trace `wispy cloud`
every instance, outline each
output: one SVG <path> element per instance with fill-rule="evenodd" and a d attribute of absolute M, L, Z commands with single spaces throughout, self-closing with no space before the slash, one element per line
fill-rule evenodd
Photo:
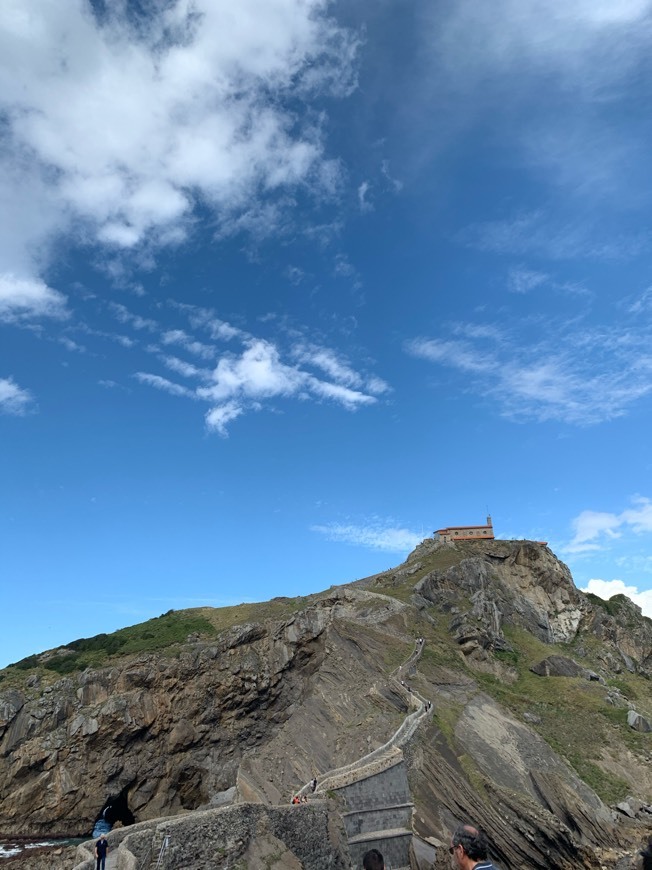
<path fill-rule="evenodd" d="M 364 181 L 359 185 L 357 190 L 358 204 L 361 212 L 366 212 L 373 211 L 374 207 L 368 196 L 371 189 L 371 185 L 368 181 Z"/>
<path fill-rule="evenodd" d="M 159 358 L 167 368 L 176 373 L 188 378 L 203 378 L 205 379 L 210 377 L 210 369 L 199 368 L 193 364 L 174 356 L 161 355 Z"/>
<path fill-rule="evenodd" d="M 0 413 L 4 413 L 12 415 L 21 416 L 26 414 L 34 408 L 34 400 L 32 395 L 29 390 L 19 387 L 12 378 L 0 378 Z"/>
<path fill-rule="evenodd" d="M 83 353 L 87 350 L 85 346 L 81 345 L 73 340 L 66 336 L 60 336 L 58 340 L 66 349 L 72 352 Z"/>
<path fill-rule="evenodd" d="M 178 345 L 195 355 L 207 359 L 215 358 L 215 350 L 213 347 L 194 339 L 183 330 L 179 329 L 165 331 L 161 336 L 160 340 L 163 345 Z"/>
<path fill-rule="evenodd" d="M 547 274 L 521 267 L 510 270 L 509 277 L 509 289 L 513 292 L 521 294 L 525 294 L 547 283 L 550 277 Z"/>
<path fill-rule="evenodd" d="M 519 0 L 497 0 L 490 4 L 461 0 L 443 11 L 437 6 L 430 10 L 422 38 L 430 42 L 429 67 L 424 77 L 437 83 L 430 87 L 450 104 L 453 94 L 464 127 L 490 111 L 502 121 L 500 134 L 509 135 L 513 159 L 552 185 L 564 188 L 567 199 L 602 200 L 609 195 L 616 206 L 640 198 L 641 176 L 636 174 L 646 157 L 646 142 L 635 125 L 614 122 L 623 115 L 616 108 L 640 75 L 641 65 L 646 63 L 652 45 L 651 0 L 632 0 L 616 3 L 604 0 L 552 0 L 524 3 Z M 560 234 L 557 243 L 568 250 Z M 540 99 L 543 88 L 547 98 Z"/>
<path fill-rule="evenodd" d="M 150 386 L 174 396 L 189 398 L 197 398 L 194 391 L 155 374 L 140 372 L 136 372 L 135 377 L 139 382 Z"/>
<path fill-rule="evenodd" d="M 109 305 L 109 309 L 119 322 L 130 325 L 137 330 L 145 330 L 153 332 L 159 328 L 157 322 L 150 318 L 145 318 L 132 312 L 125 306 L 112 301 Z"/>
<path fill-rule="evenodd" d="M 389 391 L 389 385 L 384 381 L 376 376 L 368 376 L 356 371 L 346 359 L 329 348 L 314 344 L 299 343 L 292 350 L 292 356 L 299 362 L 319 369 L 339 385 L 367 391 L 375 395 L 379 395 Z"/>
<path fill-rule="evenodd" d="M 582 511 L 572 522 L 574 536 L 568 545 L 562 549 L 565 553 L 578 554 L 603 549 L 607 541 L 617 539 L 625 532 L 630 532 L 636 535 L 652 532 L 652 502 L 649 498 L 638 496 L 632 499 L 633 507 L 624 510 L 619 514 L 589 510 Z"/>
<path fill-rule="evenodd" d="M 423 535 L 409 529 L 385 524 L 380 520 L 375 520 L 369 524 L 361 525 L 334 523 L 323 525 L 314 525 L 310 527 L 312 531 L 322 534 L 330 540 L 359 546 L 369 549 L 395 553 L 406 553 L 412 550 L 423 539 Z"/>
<path fill-rule="evenodd" d="M 652 311 L 652 287 L 648 287 L 639 295 L 635 299 L 631 300 L 627 308 L 627 311 L 632 314 L 638 315 L 648 311 Z"/>
<path fill-rule="evenodd" d="M 417 338 L 406 342 L 405 349 L 410 355 L 475 377 L 464 384 L 464 390 L 490 398 L 502 415 L 515 420 L 557 420 L 576 425 L 588 425 L 622 416 L 636 402 L 652 394 L 652 356 L 649 352 L 652 330 L 645 324 L 622 323 L 609 327 L 584 327 L 578 322 L 549 320 L 543 325 L 522 323 L 511 332 L 507 321 L 499 329 L 490 324 L 453 325 L 450 330 L 463 338 Z"/>
<path fill-rule="evenodd" d="M 652 246 L 652 234 L 647 230 L 625 233 L 600 225 L 584 216 L 578 220 L 561 217 L 557 213 L 536 210 L 518 213 L 507 217 L 472 224 L 458 234 L 458 241 L 475 249 L 489 253 L 520 256 L 531 255 L 552 260 L 569 260 L 579 258 L 587 258 L 602 261 L 614 261 L 627 260 L 647 252 Z"/>
<path fill-rule="evenodd" d="M 214 309 L 172 301 L 169 304 L 175 309 L 184 313 L 193 329 L 199 329 L 209 334 L 212 339 L 218 341 L 229 341 L 236 338 L 246 338 L 248 333 L 219 317 Z"/>

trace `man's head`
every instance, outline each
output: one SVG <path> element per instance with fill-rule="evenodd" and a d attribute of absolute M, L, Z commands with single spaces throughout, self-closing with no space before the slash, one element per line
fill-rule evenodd
<path fill-rule="evenodd" d="M 363 866 L 364 870 L 384 870 L 385 866 L 382 854 L 376 849 L 371 849 L 364 854 L 363 859 Z"/>
<path fill-rule="evenodd" d="M 471 825 L 464 825 L 457 828 L 454 833 L 451 842 L 450 852 L 452 856 L 452 866 L 465 870 L 472 870 L 476 863 L 487 858 L 488 843 L 485 834 Z"/>

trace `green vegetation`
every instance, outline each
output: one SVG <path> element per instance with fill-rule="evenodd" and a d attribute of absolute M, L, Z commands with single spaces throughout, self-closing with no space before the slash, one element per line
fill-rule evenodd
<path fill-rule="evenodd" d="M 635 701 L 638 697 L 638 691 L 628 682 L 623 679 L 613 678 L 607 680 L 607 685 L 614 688 L 618 689 L 627 700 Z"/>
<path fill-rule="evenodd" d="M 471 784 L 476 794 L 483 796 L 485 800 L 489 799 L 486 789 L 485 779 L 472 758 L 467 754 L 463 754 L 457 757 L 460 765 L 465 773 L 468 780 Z"/>
<path fill-rule="evenodd" d="M 59 674 L 65 674 L 80 670 L 89 666 L 97 666 L 105 662 L 109 658 L 165 648 L 185 641 L 188 635 L 195 633 L 205 636 L 214 636 L 217 632 L 214 626 L 209 620 L 193 611 L 169 612 L 140 624 L 119 630 L 110 634 L 101 634 L 88 638 L 81 638 L 67 644 L 64 650 L 69 650 L 42 660 L 40 656 L 29 656 L 8 667 L 12 669 L 30 670 L 39 666 Z"/>
<path fill-rule="evenodd" d="M 512 685 L 487 674 L 476 674 L 475 679 L 489 695 L 510 710 L 520 719 L 525 711 L 536 714 L 542 720 L 535 728 L 554 750 L 568 761 L 582 779 L 606 802 L 613 803 L 624 798 L 632 788 L 627 782 L 605 770 L 599 763 L 603 753 L 612 747 L 617 755 L 624 744 L 635 752 L 640 751 L 646 744 L 642 736 L 628 727 L 626 721 L 626 710 L 608 705 L 604 701 L 605 687 L 581 678 L 542 678 L 528 671 L 531 665 L 552 654 L 570 655 L 567 647 L 544 644 L 525 631 L 511 627 L 504 630 L 517 653 L 510 662 L 517 668 L 518 677 Z M 608 681 L 628 697 L 636 697 L 635 683 L 642 682 L 642 678 L 627 674 L 626 678 Z"/>
<path fill-rule="evenodd" d="M 97 667 L 112 659 L 142 652 L 160 650 L 170 655 L 178 655 L 180 645 L 193 633 L 205 638 L 215 637 L 222 632 L 239 624 L 263 621 L 267 619 L 283 619 L 303 608 L 318 596 L 306 598 L 275 598 L 268 602 L 249 603 L 218 609 L 205 607 L 178 611 L 170 610 L 158 617 L 108 634 L 103 633 L 87 638 L 80 638 L 69 643 L 57 654 L 47 657 L 40 655 L 31 655 L 11 665 L 0 675 L 0 679 L 15 684 L 20 673 L 37 669 L 62 675 L 78 671 L 90 666 Z"/>
<path fill-rule="evenodd" d="M 450 746 L 454 745 L 454 740 L 455 728 L 462 712 L 462 705 L 451 703 L 444 705 L 439 703 L 435 705 L 434 714 L 434 719 Z"/>
<path fill-rule="evenodd" d="M 508 651 L 506 650 L 499 650 L 495 652 L 496 658 L 503 663 L 514 667 L 518 667 L 520 656 L 517 650 Z"/>

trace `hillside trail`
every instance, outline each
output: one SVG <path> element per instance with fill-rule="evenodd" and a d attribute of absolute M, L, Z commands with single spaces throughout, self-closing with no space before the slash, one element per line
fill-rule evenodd
<path fill-rule="evenodd" d="M 316 790 L 312 791 L 312 781 L 308 782 L 295 793 L 298 797 L 321 798 L 343 778 L 365 767 L 373 762 L 381 762 L 385 757 L 389 757 L 393 750 L 405 744 L 413 735 L 421 721 L 434 709 L 433 705 L 412 688 L 407 686 L 401 675 L 408 676 L 410 670 L 418 661 L 425 646 L 425 639 L 417 638 L 414 649 L 408 658 L 389 675 L 388 683 L 407 703 L 408 711 L 417 702 L 416 707 L 412 712 L 408 712 L 402 723 L 386 743 L 369 753 L 362 756 L 350 764 L 330 770 L 320 776 Z"/>

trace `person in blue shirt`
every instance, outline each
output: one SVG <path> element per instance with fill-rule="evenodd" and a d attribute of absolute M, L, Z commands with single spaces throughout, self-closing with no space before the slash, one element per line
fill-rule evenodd
<path fill-rule="evenodd" d="M 457 828 L 452 837 L 449 851 L 452 857 L 452 867 L 461 870 L 498 870 L 488 859 L 488 842 L 484 833 L 471 825 L 464 825 Z"/>
<path fill-rule="evenodd" d="M 106 858 L 108 850 L 108 843 L 105 835 L 103 832 L 95 845 L 95 856 L 97 860 L 96 870 L 105 870 Z"/>

